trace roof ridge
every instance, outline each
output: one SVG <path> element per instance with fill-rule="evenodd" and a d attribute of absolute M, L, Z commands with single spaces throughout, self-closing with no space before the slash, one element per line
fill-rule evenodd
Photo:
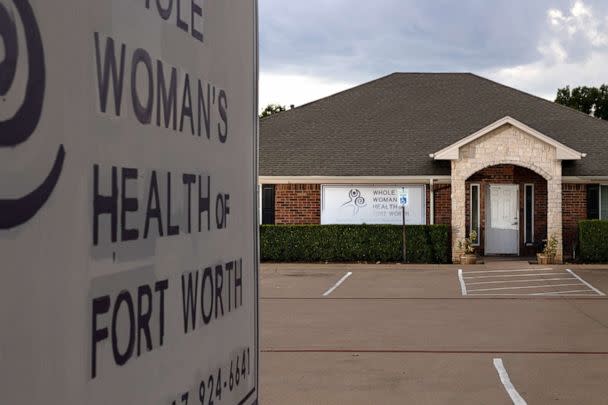
<path fill-rule="evenodd" d="M 285 113 L 302 108 L 306 107 L 342 94 L 377 82 L 383 80 L 387 79 L 393 76 L 408 75 L 461 75 L 465 76 L 468 75 L 483 78 L 471 72 L 402 72 L 396 71 L 378 78 L 364 82 L 359 84 L 326 96 L 289 109 L 284 111 L 260 118 L 260 122 L 269 120 L 272 118 L 276 118 L 281 113 Z"/>
<path fill-rule="evenodd" d="M 312 105 L 317 103 L 342 94 L 371 84 L 379 81 L 387 79 L 392 76 L 400 74 L 399 72 L 394 72 L 366 82 L 364 82 L 349 88 L 309 102 L 282 112 L 283 113 L 289 112 Z M 272 114 L 268 116 L 260 119 L 260 121 L 265 121 L 270 119 L 272 117 L 280 115 L 278 114 Z"/>
<path fill-rule="evenodd" d="M 471 72 L 462 72 L 452 71 L 449 71 L 445 72 L 395 72 L 392 74 L 405 75 L 475 75 Z"/>
<path fill-rule="evenodd" d="M 589 119 L 594 120 L 595 123 L 599 121 L 604 124 L 608 125 L 608 121 L 595 117 L 589 115 L 583 112 L 556 102 L 555 101 L 551 101 L 536 95 L 527 92 L 504 84 L 499 82 L 482 76 L 474 73 L 469 73 L 475 77 L 491 83 L 505 88 L 509 90 L 541 101 L 549 104 L 566 110 L 574 113 L 581 114 Z"/>

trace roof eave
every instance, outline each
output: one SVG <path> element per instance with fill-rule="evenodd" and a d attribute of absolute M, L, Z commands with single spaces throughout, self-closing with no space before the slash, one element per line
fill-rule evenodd
<path fill-rule="evenodd" d="M 577 151 L 534 129 L 519 121 L 511 117 L 507 116 L 474 133 L 469 135 L 462 139 L 437 152 L 430 155 L 430 157 L 436 160 L 458 160 L 460 148 L 489 133 L 507 124 L 511 125 L 546 143 L 555 147 L 557 154 L 557 159 L 562 160 L 579 160 L 587 155 Z"/>

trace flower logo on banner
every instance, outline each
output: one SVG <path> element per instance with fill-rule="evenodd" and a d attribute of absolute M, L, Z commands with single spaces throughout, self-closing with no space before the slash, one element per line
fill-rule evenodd
<path fill-rule="evenodd" d="M 351 189 L 348 194 L 349 200 L 342 205 L 342 207 L 351 207 L 353 210 L 353 216 L 358 214 L 360 208 L 366 207 L 365 198 L 361 196 L 360 190 L 356 189 Z"/>
<path fill-rule="evenodd" d="M 27 59 L 20 72 L 28 71 L 23 101 L 12 116 L 0 117 L 0 148 L 14 148 L 23 143 L 35 132 L 41 117 L 45 91 L 46 75 L 42 39 L 32 7 L 27 0 L 12 0 L 16 13 L 4 3 L 0 1 L 0 38 L 4 45 L 4 56 L 0 63 L 0 106 L 15 97 L 19 97 L 17 90 L 13 90 L 19 70 L 19 59 Z M 60 145 L 56 154 L 53 166 L 45 180 L 27 195 L 14 199 L 0 199 L 0 229 L 9 229 L 23 224 L 36 215 L 49 198 L 57 183 L 61 173 L 65 157 L 64 146 Z M 24 26 L 25 48 L 19 49 L 17 22 Z"/>

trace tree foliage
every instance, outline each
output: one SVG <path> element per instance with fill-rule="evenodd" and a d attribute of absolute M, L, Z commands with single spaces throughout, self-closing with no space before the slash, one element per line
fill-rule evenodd
<path fill-rule="evenodd" d="M 261 118 L 267 117 L 273 114 L 281 112 L 286 111 L 286 107 L 281 105 L 275 104 L 270 104 L 261 112 L 260 117 Z"/>
<path fill-rule="evenodd" d="M 558 89 L 555 102 L 580 111 L 594 117 L 608 120 L 608 85 L 605 84 L 599 87 L 589 87 L 585 86 L 573 88 L 567 87 Z"/>

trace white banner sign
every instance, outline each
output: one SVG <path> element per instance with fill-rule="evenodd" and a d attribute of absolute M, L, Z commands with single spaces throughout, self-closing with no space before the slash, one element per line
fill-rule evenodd
<path fill-rule="evenodd" d="M 189 0 L 0 0 L 0 264 L 0 404 L 257 404 L 258 387 L 256 170 L 257 108 L 257 1 Z"/>
<path fill-rule="evenodd" d="M 323 185 L 322 193 L 321 224 L 402 224 L 403 219 L 403 206 L 405 209 L 405 223 L 409 225 L 426 224 L 426 194 L 424 185 L 403 186 L 395 185 Z"/>

